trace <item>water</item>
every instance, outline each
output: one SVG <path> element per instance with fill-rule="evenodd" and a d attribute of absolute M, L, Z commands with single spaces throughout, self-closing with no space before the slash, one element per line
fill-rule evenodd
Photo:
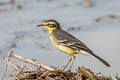
<path fill-rule="evenodd" d="M 49 19 L 54 19 L 58 20 L 61 24 L 62 28 L 64 28 L 64 30 L 67 30 L 87 45 L 88 47 L 94 51 L 94 53 L 105 59 L 105 60 L 111 64 L 111 68 L 108 68 L 102 64 L 97 60 L 88 56 L 83 55 L 79 54 L 76 55 L 76 60 L 72 69 L 74 72 L 78 65 L 79 66 L 83 66 L 92 70 L 95 72 L 100 72 L 106 75 L 110 75 L 114 77 L 116 73 L 120 73 L 119 67 L 120 67 L 119 59 L 120 55 L 120 36 L 119 38 L 120 30 L 120 25 L 119 21 L 115 21 L 115 19 L 109 18 L 104 18 L 99 22 L 95 22 L 95 19 L 100 16 L 104 16 L 108 14 L 119 14 L 120 4 L 119 6 L 120 1 L 119 0 L 113 1 L 115 0 L 103 0 L 99 1 L 95 0 L 91 0 L 96 5 L 87 8 L 82 5 L 81 4 L 82 1 L 76 0 L 77 1 L 70 0 L 72 1 L 61 1 L 57 0 L 47 1 L 43 0 L 39 1 L 34 1 L 30 0 L 30 1 L 21 2 L 17 2 L 17 4 L 19 4 L 23 6 L 21 19 L 22 23 L 19 22 L 17 18 L 18 18 L 19 12 L 16 8 L 10 9 L 10 4 L 0 6 L 0 9 L 8 9 L 5 11 L 1 11 L 0 14 L 0 39 L 1 43 L 0 48 L 0 64 L 4 64 L 4 58 L 9 50 L 14 47 L 14 52 L 21 56 L 31 59 L 34 59 L 42 64 L 44 64 L 48 66 L 53 65 L 61 69 L 66 62 L 67 62 L 68 58 L 68 56 L 59 51 L 55 48 L 52 45 L 48 36 L 48 33 L 44 27 L 38 28 L 35 26 L 39 24 L 44 20 Z M 3 70 L 3 65 L 0 65 L 0 72 L 4 71 Z M 16 63 L 21 64 L 21 62 L 15 60 L 12 60 Z M 69 31 L 69 30 L 72 27 L 76 28 L 73 30 Z M 80 27 L 80 31 L 76 29 L 77 27 Z"/>

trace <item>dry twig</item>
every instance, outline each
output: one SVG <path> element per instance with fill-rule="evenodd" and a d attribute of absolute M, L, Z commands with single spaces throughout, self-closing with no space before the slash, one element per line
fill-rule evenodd
<path fill-rule="evenodd" d="M 91 71 L 90 70 L 83 67 L 78 67 L 77 71 L 75 72 L 65 72 L 61 70 L 58 70 L 54 68 L 49 67 L 34 61 L 30 60 L 26 58 L 20 57 L 22 56 L 17 55 L 14 53 L 12 52 L 14 51 L 10 51 L 9 53 L 8 51 L 8 55 L 6 59 L 6 63 L 4 68 L 2 80 L 4 79 L 5 73 L 8 65 L 8 67 L 14 79 L 15 80 L 113 80 L 111 79 L 113 78 L 102 75 L 100 76 L 96 75 Z M 29 67 L 25 66 L 23 66 L 21 67 L 11 62 L 10 59 L 12 57 L 18 59 L 22 61 L 33 65 L 38 67 L 40 69 L 35 70 Z M 118 75 L 116 79 L 117 79 L 119 80 L 119 79 Z M 13 68 L 13 69 L 11 69 L 10 64 Z M 15 70 L 17 72 L 15 75 L 15 71 L 14 73 Z M 13 70 L 14 69 L 15 69 L 14 71 Z"/>
<path fill-rule="evenodd" d="M 8 54 L 8 56 L 13 57 L 20 60 L 25 62 L 36 66 L 50 71 L 57 71 L 53 68 L 49 67 L 42 64 L 40 64 L 37 62 L 30 60 L 26 58 L 20 57 L 22 56 L 17 55 L 12 52 Z"/>

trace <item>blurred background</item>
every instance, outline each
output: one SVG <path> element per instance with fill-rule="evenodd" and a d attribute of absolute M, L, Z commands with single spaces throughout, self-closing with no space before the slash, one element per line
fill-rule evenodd
<path fill-rule="evenodd" d="M 120 74 L 120 61 L 119 63 L 120 57 L 120 0 L 0 0 L 0 77 L 3 71 L 3 67 L 5 62 L 5 58 L 7 54 L 7 52 L 14 48 L 14 52 L 19 55 L 36 61 L 48 66 L 52 65 L 60 69 L 63 69 L 64 64 L 66 64 L 68 59 L 68 56 L 55 48 L 50 44 L 52 44 L 48 36 L 48 32 L 44 27 L 38 28 L 37 29 L 36 25 L 41 24 L 44 20 L 53 19 L 54 19 L 61 23 L 62 28 L 75 36 L 83 42 L 98 55 L 104 59 L 111 64 L 111 68 L 108 68 L 102 64 L 102 63 L 97 60 L 92 58 L 89 56 L 77 54 L 76 56 L 77 56 L 76 60 L 72 69 L 74 72 L 78 65 L 79 66 L 83 66 L 90 69 L 95 72 L 101 72 L 102 74 L 114 76 L 116 75 L 116 73 Z M 20 60 L 13 59 L 11 60 L 17 64 L 21 65 L 24 64 L 19 61 Z M 6 80 L 10 79 L 8 73 Z"/>

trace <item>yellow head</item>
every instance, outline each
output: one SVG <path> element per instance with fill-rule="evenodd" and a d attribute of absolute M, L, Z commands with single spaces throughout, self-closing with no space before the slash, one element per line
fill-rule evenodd
<path fill-rule="evenodd" d="M 40 27 L 38 26 L 43 26 L 47 28 L 49 31 L 50 32 L 52 32 L 57 29 L 60 28 L 60 25 L 56 20 L 50 19 L 45 21 L 41 24 L 36 26 Z"/>

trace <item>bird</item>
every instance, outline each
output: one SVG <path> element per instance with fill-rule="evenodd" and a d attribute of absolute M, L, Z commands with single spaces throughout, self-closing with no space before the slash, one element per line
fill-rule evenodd
<path fill-rule="evenodd" d="M 62 52 L 67 54 L 69 57 L 69 59 L 66 65 L 64 66 L 63 71 L 67 68 L 68 64 L 71 62 L 70 68 L 67 70 L 70 71 L 76 58 L 75 54 L 83 54 L 91 56 L 96 58 L 100 61 L 105 65 L 108 67 L 110 67 L 110 64 L 100 57 L 98 55 L 94 54 L 92 50 L 88 48 L 85 44 L 71 34 L 67 32 L 62 29 L 60 23 L 54 19 L 49 19 L 47 20 L 46 20 L 42 23 L 39 25 L 36 26 L 38 27 L 43 26 L 48 29 L 50 39 L 54 46 Z"/>

